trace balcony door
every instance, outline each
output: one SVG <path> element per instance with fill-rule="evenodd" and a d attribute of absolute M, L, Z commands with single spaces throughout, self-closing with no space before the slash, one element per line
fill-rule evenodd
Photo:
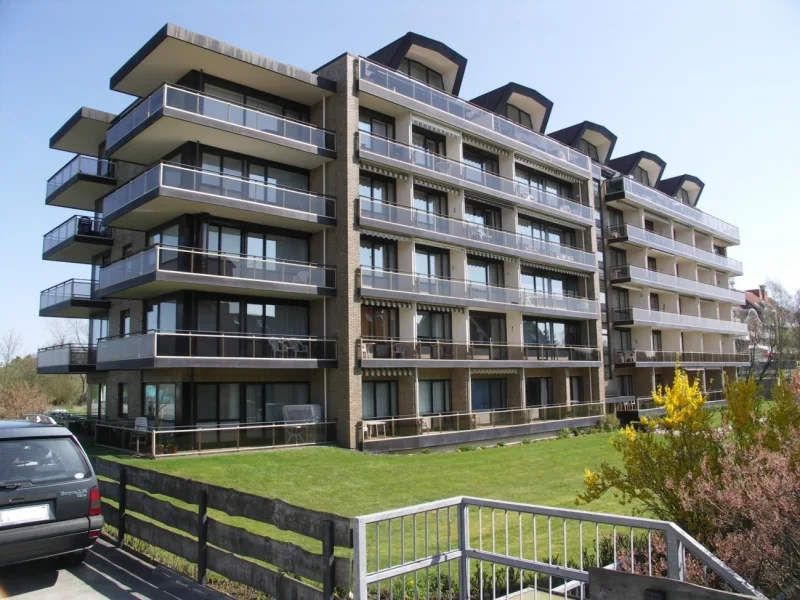
<path fill-rule="evenodd" d="M 470 344 L 474 359 L 482 359 L 501 360 L 507 358 L 506 337 L 506 319 L 504 314 L 481 313 L 470 311 Z"/>
<path fill-rule="evenodd" d="M 526 407 L 545 407 L 553 404 L 553 384 L 552 377 L 530 377 L 526 379 Z"/>
<path fill-rule="evenodd" d="M 478 411 L 501 410 L 507 408 L 508 404 L 507 399 L 507 383 L 505 378 L 496 378 L 494 379 L 473 379 L 471 382 L 471 401 L 473 411 Z"/>

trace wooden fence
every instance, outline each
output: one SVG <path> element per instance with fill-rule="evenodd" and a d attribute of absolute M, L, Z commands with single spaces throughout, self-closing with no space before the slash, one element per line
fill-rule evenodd
<path fill-rule="evenodd" d="M 295 506 L 278 499 L 268 498 L 97 458 L 95 468 L 97 475 L 114 481 L 99 480 L 103 499 L 118 502 L 118 509 L 104 501 L 103 512 L 106 524 L 118 528 L 119 543 L 128 535 L 196 564 L 198 582 L 205 584 L 208 568 L 227 579 L 282 600 L 332 600 L 334 588 L 351 589 L 351 560 L 333 555 L 336 547 L 352 549 L 351 520 L 345 517 Z M 218 521 L 208 515 L 208 509 L 218 510 L 234 517 L 243 517 L 302 535 L 322 542 L 322 554 L 315 553 L 295 544 L 270 538 Z M 151 494 L 163 495 L 199 507 L 196 513 L 155 497 Z M 253 559 L 273 565 L 274 569 L 247 559 Z M 297 577 L 319 583 L 321 587 L 308 584 Z M 138 513 L 164 526 L 143 519 L 131 513 Z"/>

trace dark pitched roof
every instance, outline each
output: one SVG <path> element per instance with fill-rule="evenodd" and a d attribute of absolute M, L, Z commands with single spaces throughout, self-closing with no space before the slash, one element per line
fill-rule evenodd
<path fill-rule="evenodd" d="M 681 175 L 662 180 L 658 183 L 657 188 L 664 193 L 672 197 L 676 195 L 679 189 L 686 180 L 695 184 L 699 187 L 699 191 L 695 203 L 696 204 L 704 188 L 704 183 L 698 178 L 694 176 L 686 174 Z"/>
<path fill-rule="evenodd" d="M 612 159 L 608 162 L 608 166 L 625 175 L 632 175 L 635 168 L 643 158 L 651 160 L 660 166 L 662 175 L 666 164 L 666 162 L 656 155 L 646 151 L 640 151 L 628 155 Z"/>
<path fill-rule="evenodd" d="M 610 146 L 603 164 L 607 164 L 611 156 L 618 137 L 605 127 L 590 121 L 584 121 L 579 123 L 548 134 L 547 135 L 572 147 L 577 148 L 579 143 L 586 131 L 593 131 L 609 140 Z"/>
<path fill-rule="evenodd" d="M 526 97 L 530 98 L 541 105 L 545 108 L 545 113 L 539 133 L 541 133 L 545 131 L 553 106 L 553 102 L 537 91 L 512 81 L 503 86 L 472 99 L 471 102 L 498 114 L 505 116 L 505 107 L 512 94 L 516 93 Z"/>
<path fill-rule="evenodd" d="M 438 53 L 457 65 L 458 69 L 451 94 L 458 95 L 462 82 L 466 65 L 467 59 L 454 50 L 443 43 L 413 32 L 408 33 L 373 53 L 367 58 L 394 69 L 398 69 L 403 59 L 412 45 L 416 45 Z"/>

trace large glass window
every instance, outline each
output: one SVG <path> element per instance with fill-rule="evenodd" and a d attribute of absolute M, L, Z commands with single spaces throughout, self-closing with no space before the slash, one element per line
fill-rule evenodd
<path fill-rule="evenodd" d="M 396 242 L 392 241 L 361 236 L 360 247 L 360 262 L 361 266 L 377 269 L 382 269 L 395 270 L 397 266 Z"/>
<path fill-rule="evenodd" d="M 687 190 L 683 188 L 679 188 L 677 196 L 677 199 L 684 204 L 691 205 L 691 202 L 689 194 Z"/>
<path fill-rule="evenodd" d="M 586 398 L 584 388 L 584 376 L 569 376 L 570 396 L 572 403 L 578 403 L 585 402 Z"/>
<path fill-rule="evenodd" d="M 472 411 L 498 410 L 507 408 L 507 383 L 505 379 L 496 378 L 498 379 L 473 379 L 471 383 Z"/>
<path fill-rule="evenodd" d="M 536 239 L 551 242 L 563 246 L 576 247 L 576 241 L 575 231 L 568 228 L 562 227 L 538 220 L 520 216 L 518 226 L 518 232 L 522 235 Z"/>
<path fill-rule="evenodd" d="M 398 70 L 415 79 L 425 83 L 434 88 L 444 91 L 444 87 L 442 75 L 438 72 L 412 59 L 405 58 L 399 66 Z"/>
<path fill-rule="evenodd" d="M 88 416 L 100 419 L 107 419 L 106 390 L 106 384 L 90 384 L 89 387 L 88 405 L 87 412 Z"/>
<path fill-rule="evenodd" d="M 523 321 L 524 344 L 529 345 L 536 345 L 571 346 L 580 345 L 580 327 L 579 323 L 555 321 L 526 317 Z"/>
<path fill-rule="evenodd" d="M 395 180 L 391 178 L 381 176 L 367 172 L 362 171 L 359 180 L 359 193 L 361 197 L 367 198 L 386 203 L 396 203 L 395 184 Z"/>
<path fill-rule="evenodd" d="M 206 173 L 202 175 L 200 181 L 204 192 L 236 197 L 242 197 L 245 187 L 243 183 L 236 181 L 241 178 L 287 187 L 303 190 L 309 190 L 309 176 L 307 171 L 278 164 L 243 155 L 227 153 L 221 150 L 204 149 L 201 154 L 200 164 L 203 171 L 227 175 L 231 178 L 223 178 Z M 259 188 L 250 190 L 250 193 L 258 193 L 257 197 L 248 199 L 264 200 L 263 191 Z M 273 195 L 275 190 L 267 193 Z"/>
<path fill-rule="evenodd" d="M 443 249 L 421 246 L 415 246 L 415 273 L 424 276 L 444 278 L 449 277 L 449 251 Z"/>
<path fill-rule="evenodd" d="M 506 320 L 504 314 L 481 313 L 474 311 L 470 311 L 470 341 L 473 343 L 484 343 L 505 344 L 506 340 Z"/>
<path fill-rule="evenodd" d="M 175 331 L 179 329 L 178 324 L 178 310 L 179 304 L 177 299 L 169 299 L 153 302 L 147 302 L 146 307 L 146 331 Z"/>
<path fill-rule="evenodd" d="M 501 211 L 498 207 L 492 206 L 467 199 L 465 202 L 465 220 L 486 227 L 497 229 L 501 229 Z"/>
<path fill-rule="evenodd" d="M 397 381 L 362 381 L 362 415 L 365 420 L 369 419 L 384 418 L 393 416 L 397 416 Z"/>
<path fill-rule="evenodd" d="M 521 272 L 520 281 L 522 288 L 539 294 L 543 294 L 574 297 L 578 296 L 579 287 L 577 276 L 564 274 L 538 269 L 523 267 Z"/>
<path fill-rule="evenodd" d="M 142 414 L 155 422 L 174 422 L 176 415 L 176 408 L 180 403 L 180 396 L 181 384 L 171 383 L 160 383 L 158 384 L 146 384 L 144 387 L 144 393 Z"/>
<path fill-rule="evenodd" d="M 361 335 L 368 338 L 391 339 L 395 339 L 399 338 L 399 317 L 397 308 L 363 305 L 362 303 L 361 310 Z"/>
<path fill-rule="evenodd" d="M 119 335 L 122 337 L 126 337 L 130 336 L 131 332 L 131 317 L 130 310 L 127 309 L 120 312 L 119 319 L 120 317 Z"/>
<path fill-rule="evenodd" d="M 515 168 L 515 177 L 516 181 L 525 185 L 534 190 L 538 190 L 569 199 L 573 199 L 573 191 L 572 184 L 540 173 L 517 164 Z"/>
<path fill-rule="evenodd" d="M 467 273 L 469 282 L 497 286 L 504 286 L 504 270 L 502 262 L 479 258 L 467 255 L 468 268 Z"/>
<path fill-rule="evenodd" d="M 97 346 L 98 341 L 102 338 L 108 337 L 108 330 L 109 323 L 108 318 L 94 318 L 90 320 L 89 327 L 89 345 L 93 347 Z"/>
<path fill-rule="evenodd" d="M 598 147 L 584 139 L 580 139 L 579 142 L 579 150 L 584 153 L 588 155 L 594 162 L 599 162 Z"/>
<path fill-rule="evenodd" d="M 451 323 L 451 314 L 448 312 L 440 312 L 419 310 L 416 315 L 417 329 L 417 338 L 421 340 L 452 340 Z"/>
<path fill-rule="evenodd" d="M 359 107 L 359 130 L 363 131 L 386 138 L 395 139 L 395 122 L 394 118 L 363 107 Z"/>
<path fill-rule="evenodd" d="M 418 382 L 419 402 L 419 411 L 421 415 L 446 413 L 452 410 L 451 405 L 450 380 L 421 380 Z"/>
<path fill-rule="evenodd" d="M 203 87 L 203 91 L 207 94 L 233 103 L 246 105 L 260 111 L 283 116 L 292 119 L 307 122 L 309 118 L 308 108 L 303 105 L 278 97 L 237 85 L 232 89 L 232 84 L 206 74 L 206 80 L 213 80 L 214 84 L 206 82 Z"/>
<path fill-rule="evenodd" d="M 118 404 L 118 417 L 124 419 L 128 417 L 129 404 L 128 383 L 118 383 L 118 396 L 117 400 Z"/>
<path fill-rule="evenodd" d="M 532 121 L 530 114 L 511 104 L 506 104 L 506 116 L 511 120 L 529 129 L 533 129 Z"/>
<path fill-rule="evenodd" d="M 639 166 L 634 169 L 633 175 L 634 179 L 639 182 L 645 185 L 650 186 L 650 175 L 646 170 Z"/>
<path fill-rule="evenodd" d="M 553 404 L 553 386 L 551 377 L 534 377 L 526 379 L 526 405 L 529 407 L 541 407 Z"/>
<path fill-rule="evenodd" d="M 424 149 L 429 152 L 443 156 L 446 156 L 446 140 L 444 135 L 416 126 L 412 127 L 412 142 L 413 146 Z"/>
<path fill-rule="evenodd" d="M 437 192 L 424 188 L 414 187 L 414 207 L 416 210 L 447 216 L 447 195 L 441 192 Z"/>
<path fill-rule="evenodd" d="M 496 155 L 471 147 L 465 145 L 463 148 L 463 162 L 481 170 L 496 174 L 499 174 L 499 161 Z"/>

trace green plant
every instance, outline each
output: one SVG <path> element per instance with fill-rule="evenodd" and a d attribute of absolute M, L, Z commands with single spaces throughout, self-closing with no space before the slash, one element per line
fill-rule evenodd
<path fill-rule="evenodd" d="M 526 445 L 531 444 L 533 440 L 527 439 L 525 439 L 521 441 L 521 444 Z"/>
<path fill-rule="evenodd" d="M 458 448 L 459 452 L 464 452 L 475 451 L 477 448 L 473 446 L 463 446 Z"/>
<path fill-rule="evenodd" d="M 432 452 L 430 448 L 424 448 L 421 450 L 421 454 L 431 454 Z"/>
<path fill-rule="evenodd" d="M 565 428 L 558 431 L 558 438 L 561 439 L 566 439 L 570 437 L 571 437 L 572 433 L 571 433 L 570 429 Z"/>
<path fill-rule="evenodd" d="M 498 441 L 496 445 L 498 447 L 503 447 L 507 444 L 503 441 Z"/>
<path fill-rule="evenodd" d="M 605 432 L 614 432 L 619 430 L 621 426 L 620 422 L 615 413 L 607 413 L 601 417 L 596 426 L 598 431 Z"/>

